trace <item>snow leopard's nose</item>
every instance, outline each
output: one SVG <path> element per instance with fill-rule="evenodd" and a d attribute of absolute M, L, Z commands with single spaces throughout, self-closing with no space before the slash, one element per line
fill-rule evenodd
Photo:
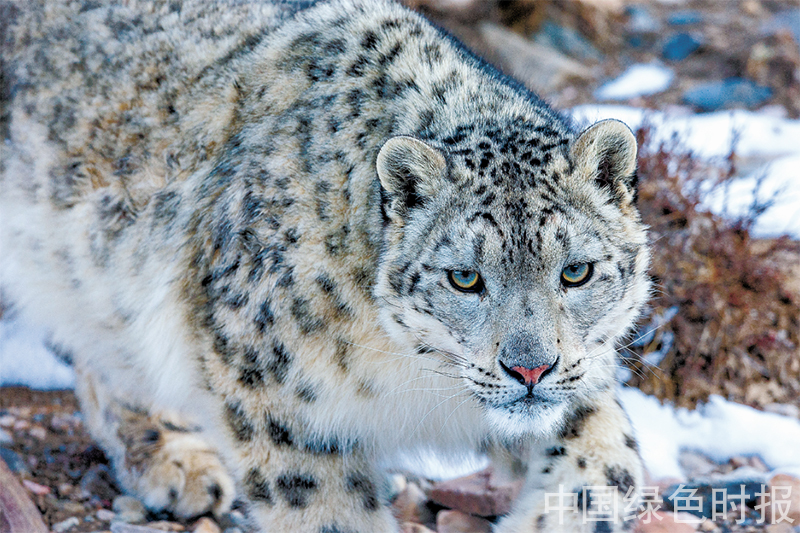
<path fill-rule="evenodd" d="M 544 376 L 553 369 L 557 360 L 557 355 L 543 346 L 539 340 L 527 333 L 512 335 L 501 347 L 498 359 L 499 365 L 513 379 L 530 388 L 537 384 Z"/>
<path fill-rule="evenodd" d="M 532 369 L 516 366 L 506 370 L 511 376 L 522 384 L 530 387 L 537 384 L 541 376 L 548 371 L 552 367 L 549 365 L 543 365 Z"/>

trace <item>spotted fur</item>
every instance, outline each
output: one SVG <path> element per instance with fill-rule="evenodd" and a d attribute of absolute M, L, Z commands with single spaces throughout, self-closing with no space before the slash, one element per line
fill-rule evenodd
<path fill-rule="evenodd" d="M 2 273 L 6 291 L 31 318 L 51 327 L 54 345 L 70 353 L 80 377 L 78 390 L 92 432 L 110 452 L 123 485 L 154 509 L 174 509 L 186 515 L 227 509 L 236 492 L 248 500 L 252 522 L 263 531 L 398 531 L 382 500 L 379 463 L 388 456 L 420 444 L 450 451 L 490 447 L 516 449 L 530 465 L 525 491 L 515 511 L 497 526 L 503 532 L 580 531 L 591 526 L 557 525 L 543 512 L 544 493 L 563 486 L 639 485 L 641 474 L 635 440 L 614 395 L 614 344 L 631 325 L 648 293 L 646 235 L 635 207 L 635 139 L 621 122 L 604 121 L 581 133 L 519 84 L 494 70 L 419 16 L 387 0 L 296 2 L 142 0 L 123 4 L 102 0 L 0 0 L 0 133 Z M 451 271 L 478 271 L 483 284 L 479 293 L 460 292 L 447 280 Z M 591 263 L 593 276 L 584 286 L 568 288 L 559 281 L 562 268 Z M 536 386 L 526 385 L 512 368 L 546 368 Z"/>

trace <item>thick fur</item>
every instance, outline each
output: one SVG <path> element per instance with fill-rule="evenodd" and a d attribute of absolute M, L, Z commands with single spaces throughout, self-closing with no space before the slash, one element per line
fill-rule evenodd
<path fill-rule="evenodd" d="M 395 451 L 420 445 L 451 452 L 495 446 L 522 450 L 529 463 L 527 488 L 513 514 L 499 523 L 498 532 L 594 531 L 596 524 L 562 523 L 544 511 L 545 493 L 601 485 L 639 486 L 641 468 L 627 419 L 614 398 L 615 342 L 627 331 L 648 294 L 646 235 L 634 205 L 636 141 L 621 123 L 603 122 L 577 136 L 566 121 L 518 84 L 492 70 L 422 18 L 385 0 L 277 3 L 138 0 L 121 5 L 89 0 L 1 0 L 0 201 L 3 289 L 26 314 L 52 328 L 53 341 L 72 354 L 80 380 L 78 390 L 91 430 L 112 456 L 121 482 L 150 506 L 184 515 L 226 510 L 236 493 L 249 501 L 251 520 L 262 532 L 397 532 L 397 526 L 381 500 L 378 462 Z M 459 293 L 447 280 L 450 271 L 479 271 L 485 285 L 481 293 Z M 586 285 L 566 289 L 559 280 L 564 266 L 591 262 L 595 273 Z M 501 362 L 533 368 L 544 361 L 552 369 L 531 389 L 502 367 Z M 602 531 L 621 530 L 632 524 L 621 520 Z"/>

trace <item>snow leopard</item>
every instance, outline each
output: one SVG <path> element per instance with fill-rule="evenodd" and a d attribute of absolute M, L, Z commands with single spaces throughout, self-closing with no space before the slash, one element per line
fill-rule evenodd
<path fill-rule="evenodd" d="M 47 326 L 52 346 L 73 364 L 85 425 L 109 456 L 121 486 L 151 509 L 183 517 L 225 512 L 239 500 L 253 529 L 260 532 L 381 533 L 401 531 L 389 508 L 383 466 L 399 454 L 430 450 L 454 456 L 471 451 L 518 459 L 526 465 L 524 487 L 512 510 L 495 524 L 497 533 L 623 531 L 634 525 L 617 511 L 638 498 L 643 475 L 633 428 L 616 398 L 616 344 L 629 332 L 649 293 L 647 233 L 636 206 L 636 138 L 621 121 L 603 120 L 582 131 L 518 82 L 496 70 L 420 15 L 390 0 L 272 2 L 261 0 L 0 0 L 0 134 L 0 235 L 3 293 L 27 319 Z M 563 492 L 574 497 L 576 512 L 554 512 L 546 495 Z M 598 515 L 591 498 L 604 488 L 618 496 Z"/>

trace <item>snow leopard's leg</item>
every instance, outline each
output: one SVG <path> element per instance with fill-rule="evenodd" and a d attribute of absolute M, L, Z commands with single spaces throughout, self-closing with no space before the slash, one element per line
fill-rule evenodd
<path fill-rule="evenodd" d="M 333 436 L 309 435 L 302 425 L 296 423 L 297 418 L 288 413 L 281 415 L 271 411 L 265 417 L 263 411 L 256 417 L 247 416 L 243 404 L 227 406 L 226 419 L 234 434 L 229 446 L 243 492 L 248 501 L 248 515 L 257 531 L 273 533 L 397 533 L 398 526 L 382 496 L 382 479 L 370 455 L 357 443 Z"/>
<path fill-rule="evenodd" d="M 560 533 L 618 532 L 633 530 L 643 478 L 642 464 L 629 420 L 617 400 L 614 392 L 608 392 L 597 402 L 574 411 L 560 432 L 551 439 L 545 439 L 532 443 L 525 485 L 512 513 L 501 521 L 496 528 L 496 533 L 530 533 L 537 532 Z"/>
<path fill-rule="evenodd" d="M 92 372 L 76 367 L 77 383 L 76 389 L 87 428 L 94 439 L 100 444 L 112 461 L 116 476 L 123 489 L 140 500 L 152 511 L 166 510 L 180 517 L 193 517 L 209 512 L 219 514 L 229 510 L 235 495 L 235 486 L 232 478 L 221 462 L 217 453 L 201 436 L 198 428 L 176 413 L 149 411 L 140 406 L 127 404 L 114 396 L 107 386 Z"/>

